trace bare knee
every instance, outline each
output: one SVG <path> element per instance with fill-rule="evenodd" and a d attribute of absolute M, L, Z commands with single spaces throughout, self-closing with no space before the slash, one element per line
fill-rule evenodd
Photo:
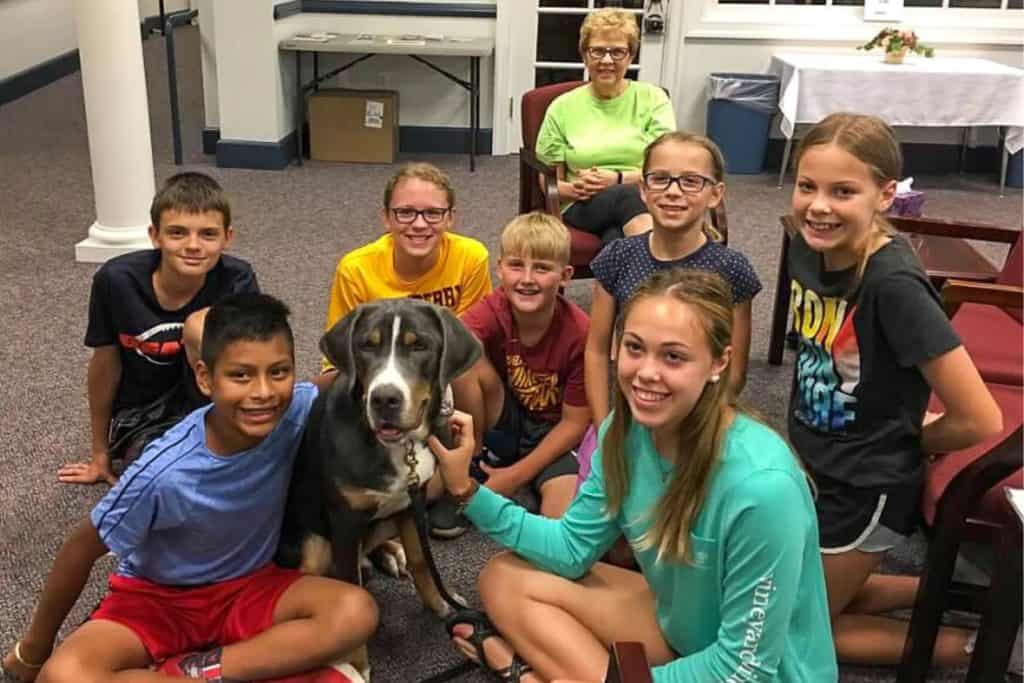
<path fill-rule="evenodd" d="M 358 586 L 346 586 L 334 605 L 328 612 L 328 628 L 334 640 L 345 645 L 346 650 L 366 642 L 377 629 L 379 622 L 379 608 L 370 593 Z"/>
<path fill-rule="evenodd" d="M 626 223 L 623 227 L 623 233 L 628 237 L 649 232 L 653 227 L 653 220 L 651 214 L 647 213 L 643 213 L 636 216 Z"/>
<path fill-rule="evenodd" d="M 102 672 L 96 671 L 94 667 L 88 666 L 84 657 L 72 652 L 62 652 L 59 648 L 45 663 L 36 679 L 36 683 L 90 683 L 101 680 L 104 676 Z M 106 672 L 107 677 L 113 672 Z"/>
<path fill-rule="evenodd" d="M 205 319 L 208 309 L 204 308 L 189 315 L 185 320 L 182 332 L 182 343 L 184 347 L 189 365 L 194 368 L 196 363 L 200 358 L 202 334 L 204 329 Z"/>
<path fill-rule="evenodd" d="M 485 565 L 478 578 L 478 590 L 486 611 L 500 608 L 525 596 L 522 583 L 522 577 L 528 566 L 522 559 L 510 552 L 502 552 L 495 556 Z"/>

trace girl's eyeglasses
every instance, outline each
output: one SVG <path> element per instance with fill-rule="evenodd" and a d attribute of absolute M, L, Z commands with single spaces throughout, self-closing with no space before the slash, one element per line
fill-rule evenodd
<path fill-rule="evenodd" d="M 404 207 L 389 209 L 395 221 L 401 224 L 410 224 L 416 221 L 418 216 L 422 216 L 425 222 L 432 225 L 442 222 L 451 209 L 449 208 L 430 208 L 422 210 Z"/>
<path fill-rule="evenodd" d="M 658 192 L 667 191 L 673 183 L 677 183 L 682 192 L 690 194 L 696 194 L 702 191 L 706 185 L 715 185 L 718 181 L 699 174 L 687 174 L 676 176 L 659 172 L 652 172 L 644 175 L 643 180 L 646 189 Z"/>

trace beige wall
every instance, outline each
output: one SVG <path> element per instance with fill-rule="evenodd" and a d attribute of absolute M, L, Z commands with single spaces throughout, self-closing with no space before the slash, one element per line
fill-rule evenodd
<path fill-rule="evenodd" d="M 7 78 L 76 49 L 77 44 L 73 14 L 73 0 L 3 0 L 0 4 L 0 80 Z"/>

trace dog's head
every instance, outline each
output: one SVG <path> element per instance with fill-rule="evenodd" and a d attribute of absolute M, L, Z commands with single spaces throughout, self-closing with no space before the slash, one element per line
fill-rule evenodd
<path fill-rule="evenodd" d="M 325 356 L 341 373 L 337 380 L 356 402 L 363 405 L 366 418 L 376 437 L 383 443 L 393 443 L 408 437 L 425 438 L 440 408 L 441 398 L 447 384 L 474 364 L 481 354 L 479 342 L 447 309 L 415 299 L 389 299 L 358 306 L 330 329 L 321 339 L 320 347 Z"/>

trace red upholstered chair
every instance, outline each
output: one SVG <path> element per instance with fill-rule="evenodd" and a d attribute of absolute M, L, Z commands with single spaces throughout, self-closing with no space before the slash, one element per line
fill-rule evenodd
<path fill-rule="evenodd" d="M 943 290 L 943 295 L 954 326 L 985 381 L 1019 386 L 1024 384 L 1024 368 L 1021 361 L 1021 350 L 1024 346 L 1024 319 L 1021 308 L 1013 305 L 1013 292 L 1024 286 L 1024 249 L 1019 231 L 1004 265 L 993 285 L 959 280 L 949 280 Z"/>
<path fill-rule="evenodd" d="M 943 290 L 944 304 L 971 355 L 1003 413 L 1003 433 L 974 447 L 938 456 L 927 467 L 922 503 L 923 516 L 931 534 L 925 570 L 919 587 L 897 680 L 901 683 L 922 683 L 928 673 L 941 614 L 949 608 L 982 613 L 981 627 L 966 681 L 976 682 L 1001 680 L 1021 621 L 1022 580 L 1020 520 L 1007 502 L 1004 487 L 1024 488 L 1022 452 L 1024 445 L 1024 388 L 1020 379 L 1024 356 L 1019 318 L 1024 296 L 1021 286 L 1021 245 L 1019 234 L 997 284 L 986 284 L 949 280 Z M 989 544 L 997 550 L 990 586 L 965 585 L 951 579 L 957 553 L 963 540 Z M 942 406 L 934 397 L 929 410 L 942 411 Z M 1006 284 L 1016 277 L 1017 286 Z M 978 330 L 973 325 L 988 325 Z"/>
<path fill-rule="evenodd" d="M 581 81 L 572 81 L 540 87 L 524 93 L 521 100 L 521 118 L 523 146 L 520 150 L 519 183 L 519 213 L 525 213 L 536 210 L 541 210 L 557 217 L 561 216 L 556 170 L 538 160 L 535 153 L 536 140 L 548 106 L 557 96 L 585 84 Z M 576 278 L 587 278 L 592 276 L 589 265 L 601 248 L 601 240 L 596 236 L 568 225 L 572 246 L 570 260 Z M 712 224 L 721 236 L 723 242 L 727 242 L 728 230 L 724 200 L 712 214 Z"/>

